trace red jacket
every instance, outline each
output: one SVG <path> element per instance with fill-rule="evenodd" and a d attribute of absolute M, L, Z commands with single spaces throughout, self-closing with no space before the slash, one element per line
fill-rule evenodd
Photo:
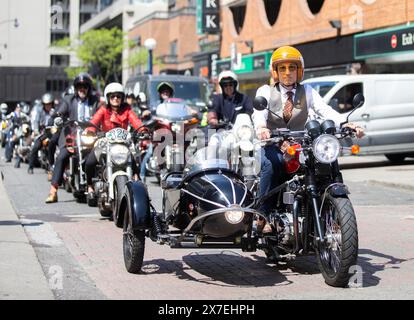
<path fill-rule="evenodd" d="M 136 129 L 142 125 L 141 120 L 137 116 L 132 109 L 128 104 L 124 104 L 119 113 L 115 112 L 110 108 L 108 108 L 104 105 L 100 107 L 98 111 L 96 112 L 90 122 L 101 128 L 102 131 L 107 132 L 115 128 L 120 127 L 124 129 L 127 129 L 129 122 L 133 128 Z"/>

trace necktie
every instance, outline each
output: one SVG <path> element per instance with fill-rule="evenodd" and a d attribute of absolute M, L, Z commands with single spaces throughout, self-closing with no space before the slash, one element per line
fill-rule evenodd
<path fill-rule="evenodd" d="M 285 104 L 283 111 L 283 116 L 286 123 L 290 120 L 292 116 L 293 104 L 293 92 L 289 91 L 286 93 L 288 96 L 288 98 Z"/>

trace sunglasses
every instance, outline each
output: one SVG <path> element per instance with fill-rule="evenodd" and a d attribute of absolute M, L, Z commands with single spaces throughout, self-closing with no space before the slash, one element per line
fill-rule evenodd
<path fill-rule="evenodd" d="M 228 84 L 223 84 L 223 87 L 234 87 L 234 84 L 232 83 L 226 83 Z"/>
<path fill-rule="evenodd" d="M 295 65 L 289 65 L 287 69 L 286 66 L 279 66 L 277 69 L 279 72 L 284 73 L 288 70 L 291 72 L 293 72 L 297 71 L 298 67 Z"/>
<path fill-rule="evenodd" d="M 89 88 L 85 85 L 80 84 L 82 85 L 77 85 L 76 88 L 76 90 L 83 90 L 81 89 L 86 90 Z"/>
<path fill-rule="evenodd" d="M 114 95 L 110 95 L 110 99 L 116 99 L 114 98 L 121 99 L 123 98 L 123 95 L 119 94 L 112 94 Z"/>

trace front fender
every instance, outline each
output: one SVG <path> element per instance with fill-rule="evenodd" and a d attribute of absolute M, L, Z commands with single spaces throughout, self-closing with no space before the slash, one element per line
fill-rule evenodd
<path fill-rule="evenodd" d="M 331 196 L 336 197 L 342 197 L 346 196 L 350 193 L 347 186 L 343 184 L 336 184 L 334 185 L 328 189 L 328 192 Z"/>
<path fill-rule="evenodd" d="M 142 230 L 150 228 L 151 224 L 150 213 L 150 209 L 149 198 L 147 190 L 145 186 L 142 182 L 138 181 L 129 181 L 126 185 L 126 191 L 122 198 L 120 207 L 118 220 L 121 225 L 118 225 L 118 227 L 122 227 L 123 222 L 125 213 L 129 213 L 129 219 L 132 223 L 133 230 Z M 126 209 L 130 208 L 130 210 Z"/>
<path fill-rule="evenodd" d="M 110 180 L 109 185 L 109 197 L 110 199 L 114 199 L 114 184 L 116 177 L 121 176 L 127 176 L 128 178 L 128 174 L 124 171 L 118 171 L 114 173 L 113 173 Z"/>

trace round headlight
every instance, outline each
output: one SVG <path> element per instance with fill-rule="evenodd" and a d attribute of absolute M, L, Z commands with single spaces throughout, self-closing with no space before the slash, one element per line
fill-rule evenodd
<path fill-rule="evenodd" d="M 232 224 L 237 224 L 241 222 L 243 220 L 244 216 L 244 212 L 240 211 L 228 211 L 226 212 L 225 213 L 225 217 L 228 222 Z"/>
<path fill-rule="evenodd" d="M 237 135 L 240 140 L 249 140 L 251 139 L 253 135 L 252 128 L 244 125 L 237 129 Z"/>
<path fill-rule="evenodd" d="M 96 136 L 86 135 L 82 135 L 81 138 L 81 144 L 83 145 L 90 146 L 94 144 L 96 140 Z"/>
<path fill-rule="evenodd" d="M 129 150 L 126 146 L 122 145 L 115 145 L 110 148 L 110 153 L 111 159 L 114 164 L 119 166 L 127 163 L 129 154 Z"/>
<path fill-rule="evenodd" d="M 335 136 L 325 134 L 320 136 L 314 141 L 313 145 L 313 149 L 314 155 L 317 160 L 322 163 L 327 164 L 331 163 L 337 160 L 340 152 L 340 144 L 338 140 Z"/>

